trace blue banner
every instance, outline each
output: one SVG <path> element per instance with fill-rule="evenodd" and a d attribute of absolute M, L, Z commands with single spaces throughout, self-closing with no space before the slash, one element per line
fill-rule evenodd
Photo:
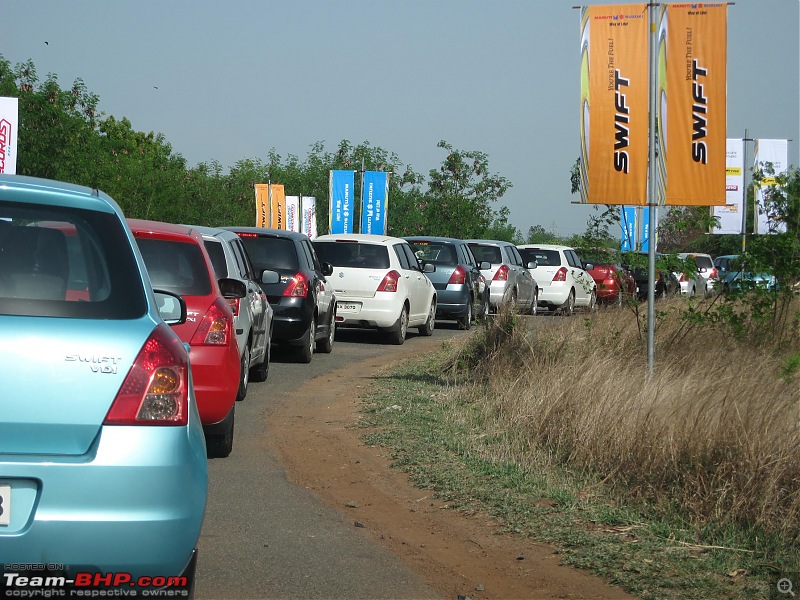
<path fill-rule="evenodd" d="M 354 171 L 331 170 L 330 174 L 329 187 L 329 232 L 332 234 L 353 233 L 353 213 Z"/>
<path fill-rule="evenodd" d="M 636 217 L 636 207 L 630 206 L 621 206 L 621 251 L 631 251 L 635 249 Z"/>
<path fill-rule="evenodd" d="M 386 235 L 387 229 L 388 179 L 387 172 L 365 171 L 363 175 L 361 212 L 361 233 L 368 234 Z"/>
<path fill-rule="evenodd" d="M 644 253 L 649 251 L 649 240 L 650 236 L 649 223 L 649 215 L 650 207 L 642 207 L 642 226 L 641 249 Z"/>

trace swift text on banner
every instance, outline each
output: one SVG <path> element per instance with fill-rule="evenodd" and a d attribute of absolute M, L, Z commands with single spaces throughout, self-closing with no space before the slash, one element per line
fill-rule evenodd
<path fill-rule="evenodd" d="M 329 232 L 332 234 L 353 233 L 353 212 L 354 204 L 353 200 L 354 186 L 354 170 L 331 170 L 329 182 Z"/>
<path fill-rule="evenodd" d="M 256 227 L 260 227 L 265 228 L 269 227 L 270 221 L 269 211 L 270 211 L 270 184 L 255 184 L 256 221 Z"/>
<path fill-rule="evenodd" d="M 286 230 L 286 217 L 285 192 L 283 184 L 270 184 L 270 227 L 274 229 Z"/>
<path fill-rule="evenodd" d="M 365 171 L 363 177 L 361 212 L 361 233 L 385 235 L 387 230 L 388 181 L 387 172 Z"/>

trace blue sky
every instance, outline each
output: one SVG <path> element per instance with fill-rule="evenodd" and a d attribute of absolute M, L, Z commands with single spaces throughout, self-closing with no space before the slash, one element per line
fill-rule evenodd
<path fill-rule="evenodd" d="M 266 158 L 270 149 L 304 158 L 312 144 L 321 140 L 332 151 L 342 139 L 383 147 L 424 175 L 441 164 L 445 153 L 435 146 L 442 139 L 462 150 L 478 150 L 488 154 L 491 171 L 509 179 L 514 186 L 500 201 L 510 208 L 512 223 L 524 232 L 535 223 L 564 235 L 584 232 L 591 207 L 572 204 L 578 197 L 570 194 L 569 170 L 578 155 L 579 13 L 573 1 L 553 0 L 228 0 L 4 0 L 0 14 L 0 52 L 12 65 L 32 58 L 41 81 L 54 72 L 63 88 L 79 77 L 99 99 L 101 112 L 130 119 L 135 130 L 159 132 L 192 165 L 217 159 L 226 168 L 243 158 Z M 728 8 L 728 137 L 789 138 L 789 163 L 797 166 L 800 135 L 800 4 L 797 0 L 738 0 Z"/>

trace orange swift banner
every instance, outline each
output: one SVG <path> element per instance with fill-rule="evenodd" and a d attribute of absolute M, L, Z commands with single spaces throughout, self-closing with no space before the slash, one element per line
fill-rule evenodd
<path fill-rule="evenodd" d="M 270 184 L 270 228 L 277 229 L 286 230 L 286 205 L 284 184 Z"/>
<path fill-rule="evenodd" d="M 270 208 L 269 193 L 269 184 L 255 184 L 256 221 L 256 227 L 261 227 L 265 228 L 269 227 L 269 212 Z"/>
<path fill-rule="evenodd" d="M 698 206 L 725 205 L 726 163 L 726 138 L 727 3 L 676 3 L 661 6 L 658 33 L 658 167 L 660 175 L 659 203 L 678 206 Z"/>
<path fill-rule="evenodd" d="M 581 196 L 582 202 L 602 204 L 647 205 L 648 125 L 649 121 L 648 100 L 649 83 L 648 52 L 648 13 L 646 4 L 584 6 L 581 15 Z"/>

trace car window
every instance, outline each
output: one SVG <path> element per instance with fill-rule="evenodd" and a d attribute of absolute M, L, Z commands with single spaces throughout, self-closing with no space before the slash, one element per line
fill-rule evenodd
<path fill-rule="evenodd" d="M 312 243 L 308 240 L 303 240 L 302 244 L 309 258 L 309 261 L 315 271 L 322 273 L 322 267 L 317 254 Z"/>
<path fill-rule="evenodd" d="M 422 241 L 414 240 L 409 243 L 416 257 L 427 262 L 442 265 L 456 265 L 459 261 L 454 244 L 443 242 Z"/>
<path fill-rule="evenodd" d="M 542 249 L 537 248 L 531 249 L 524 248 L 519 250 L 524 260 L 525 264 L 529 262 L 536 262 L 538 266 L 561 266 L 561 258 L 558 250 Z"/>
<path fill-rule="evenodd" d="M 249 279 L 255 279 L 254 271 L 247 254 L 239 239 L 230 240 L 230 247 L 233 254 L 244 278 Z"/>
<path fill-rule="evenodd" d="M 210 258 L 217 278 L 221 278 L 228 277 L 227 263 L 222 242 L 218 240 L 213 240 L 205 239 L 204 244 L 207 252 Z"/>
<path fill-rule="evenodd" d="M 713 268 L 713 262 L 709 256 L 695 255 L 695 262 L 698 268 L 699 269 L 704 268 L 709 269 Z"/>
<path fill-rule="evenodd" d="M 400 244 L 394 244 L 393 249 L 400 263 L 401 268 L 409 271 L 412 267 L 408 256 L 403 249 Z"/>
<path fill-rule="evenodd" d="M 582 264 L 581 264 L 580 260 L 573 250 L 566 250 L 565 253 L 569 265 L 578 268 L 582 268 Z"/>
<path fill-rule="evenodd" d="M 186 296 L 205 296 L 210 294 L 212 290 L 211 280 L 201 248 L 197 243 L 149 238 L 137 238 L 138 244 L 148 270 L 153 287 Z"/>
<path fill-rule="evenodd" d="M 95 319 L 130 319 L 143 315 L 147 308 L 145 292 L 133 248 L 127 241 L 129 237 L 120 219 L 114 214 L 68 208 L 5 202 L 0 197 L 0 314 Z"/>
<path fill-rule="evenodd" d="M 314 242 L 317 253 L 324 261 L 339 267 L 387 269 L 390 265 L 388 247 L 378 244 L 351 242 L 324 242 Z"/>
<path fill-rule="evenodd" d="M 239 234 L 243 244 L 254 267 L 259 272 L 265 269 L 274 270 L 283 270 L 298 271 L 299 265 L 294 240 L 287 238 L 268 236 L 263 236 L 256 234 Z"/>
<path fill-rule="evenodd" d="M 470 243 L 469 246 L 473 254 L 477 261 L 486 261 L 494 264 L 498 264 L 503 262 L 501 255 L 500 247 L 487 245 L 475 243 Z"/>
<path fill-rule="evenodd" d="M 409 263 L 412 270 L 416 270 L 421 271 L 422 269 L 421 265 L 414 252 L 410 245 L 407 243 L 401 243 L 399 245 L 405 253 L 408 258 Z"/>

